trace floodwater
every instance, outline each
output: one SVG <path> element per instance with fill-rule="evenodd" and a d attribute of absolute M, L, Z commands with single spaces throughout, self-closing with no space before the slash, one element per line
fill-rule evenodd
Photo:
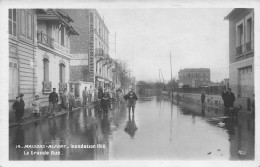
<path fill-rule="evenodd" d="M 239 114 L 237 118 L 224 118 L 222 110 L 207 108 L 204 109 L 198 106 L 177 101 L 170 102 L 170 100 L 156 97 L 139 97 L 134 114 L 129 114 L 125 105 L 114 105 L 112 110 L 109 111 L 107 116 L 99 112 L 98 109 L 93 108 L 81 109 L 72 113 L 68 113 L 54 118 L 43 119 L 28 125 L 18 127 L 10 128 L 9 139 L 9 156 L 10 160 L 124 160 L 128 159 L 133 160 L 231 160 L 250 160 L 254 159 L 254 122 L 253 118 L 244 114 Z"/>

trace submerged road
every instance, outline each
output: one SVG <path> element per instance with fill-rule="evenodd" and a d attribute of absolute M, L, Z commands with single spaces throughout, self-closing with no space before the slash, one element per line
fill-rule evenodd
<path fill-rule="evenodd" d="M 136 160 L 227 160 L 254 159 L 254 120 L 246 114 L 239 114 L 237 118 L 227 118 L 223 117 L 223 111 L 209 108 L 204 109 L 199 106 L 176 101 L 172 102 L 166 99 L 161 99 L 157 97 L 140 97 L 137 103 L 135 114 L 129 114 L 125 105 L 114 105 L 112 110 L 109 111 L 108 116 L 104 116 L 94 108 L 83 108 L 72 113 L 68 113 L 60 116 L 41 120 L 24 126 L 9 128 L 9 156 L 10 160 L 123 160 L 127 159 Z"/>

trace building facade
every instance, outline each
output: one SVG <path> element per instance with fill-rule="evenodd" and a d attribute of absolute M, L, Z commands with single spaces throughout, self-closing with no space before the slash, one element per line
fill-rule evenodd
<path fill-rule="evenodd" d="M 9 26 L 9 121 L 13 121 L 15 117 L 12 109 L 12 105 L 19 94 L 22 93 L 24 94 L 25 108 L 25 117 L 28 113 L 30 103 L 36 93 L 37 78 L 36 77 L 36 58 L 37 42 L 36 25 L 37 21 L 36 10 L 30 9 L 9 9 L 9 14 L 8 18 Z"/>
<path fill-rule="evenodd" d="M 57 10 L 47 9 L 9 9 L 9 86 L 9 115 L 10 121 L 14 121 L 14 112 L 12 112 L 12 105 L 16 98 L 20 93 L 24 93 L 25 109 L 25 118 L 31 114 L 32 107 L 31 103 L 35 95 L 39 95 L 43 106 L 48 106 L 48 97 L 53 88 L 57 88 L 57 92 L 61 92 L 65 89 L 69 79 L 70 44 L 69 39 L 71 35 L 76 35 L 77 33 L 69 23 L 72 21 L 67 15 Z"/>
<path fill-rule="evenodd" d="M 114 66 L 113 59 L 109 55 L 109 31 L 104 21 L 99 14 L 96 9 L 68 9 L 63 10 L 70 15 L 74 21 L 73 26 L 77 27 L 77 31 L 79 32 L 79 36 L 71 37 L 71 54 L 77 54 L 86 55 L 86 57 L 80 57 L 83 59 L 88 59 L 87 63 L 79 65 L 75 64 L 71 66 L 71 75 L 77 72 L 82 74 L 80 78 L 76 78 L 81 82 L 74 80 L 71 82 L 77 83 L 79 92 L 83 91 L 84 87 L 88 87 L 91 85 L 96 88 L 99 86 L 105 87 L 106 86 L 112 87 L 113 72 L 112 70 Z"/>
<path fill-rule="evenodd" d="M 187 69 L 180 70 L 178 73 L 179 83 L 180 85 L 184 85 L 195 88 L 196 87 L 205 86 L 210 84 L 210 69 L 206 68 L 185 68 Z"/>
<path fill-rule="evenodd" d="M 43 106 L 48 106 L 48 97 L 54 87 L 57 93 L 61 93 L 65 90 L 67 90 L 69 79 L 70 78 L 69 73 L 70 61 L 71 57 L 70 52 L 70 37 L 78 34 L 70 24 L 73 21 L 67 14 L 60 10 L 56 9 L 48 9 L 43 12 L 37 12 L 37 34 L 38 48 L 36 52 L 36 56 L 37 68 L 36 72 L 37 74 L 37 86 L 36 93 L 40 96 Z"/>
<path fill-rule="evenodd" d="M 254 9 L 248 9 L 238 8 L 233 10 L 224 18 L 229 20 L 229 85 L 235 94 L 236 98 L 237 96 L 239 101 L 243 99 L 248 101 L 248 98 L 253 100 L 254 88 Z"/>

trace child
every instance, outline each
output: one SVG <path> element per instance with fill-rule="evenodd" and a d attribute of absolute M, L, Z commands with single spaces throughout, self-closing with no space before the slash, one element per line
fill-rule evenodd
<path fill-rule="evenodd" d="M 39 96 L 37 95 L 36 94 L 35 98 L 32 103 L 33 107 L 33 114 L 34 118 L 40 117 L 41 103 L 39 100 Z"/>
<path fill-rule="evenodd" d="M 17 95 L 16 100 L 13 105 L 13 108 L 15 113 L 16 119 L 17 122 L 21 121 L 21 118 L 22 114 L 21 116 L 22 112 L 22 103 L 20 101 L 20 97 L 18 96 Z"/>

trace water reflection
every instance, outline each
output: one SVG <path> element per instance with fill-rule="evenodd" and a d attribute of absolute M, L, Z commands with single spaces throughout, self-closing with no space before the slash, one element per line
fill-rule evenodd
<path fill-rule="evenodd" d="M 203 108 L 200 106 L 180 101 L 170 101 L 166 99 L 147 97 L 140 97 L 136 105 L 136 109 L 135 114 L 129 114 L 125 104 L 114 105 L 113 110 L 109 110 L 107 115 L 99 111 L 98 108 L 84 108 L 78 111 L 65 114 L 55 118 L 44 119 L 34 123 L 21 127 L 10 128 L 9 137 L 9 152 L 10 160 L 96 160 L 119 159 L 161 159 L 194 160 L 227 159 L 233 160 L 242 159 L 254 159 L 254 119 L 246 115 L 240 114 L 234 119 L 223 117 L 224 111 L 214 108 Z M 69 148 L 16 148 L 17 145 L 25 146 L 25 144 L 30 145 L 89 145 L 104 146 L 104 148 L 95 148 L 83 149 L 67 147 Z M 59 152 L 61 155 L 25 155 L 23 151 L 48 152 Z M 239 154 L 241 149 L 246 151 L 246 156 Z M 223 126 L 218 125 L 221 122 Z M 212 154 L 206 154 L 212 151 Z"/>
<path fill-rule="evenodd" d="M 134 113 L 130 114 L 130 111 L 128 115 L 128 120 L 126 124 L 125 129 L 124 128 L 125 132 L 127 132 L 133 140 L 135 133 L 137 129 L 137 127 L 135 121 L 135 117 Z"/>

